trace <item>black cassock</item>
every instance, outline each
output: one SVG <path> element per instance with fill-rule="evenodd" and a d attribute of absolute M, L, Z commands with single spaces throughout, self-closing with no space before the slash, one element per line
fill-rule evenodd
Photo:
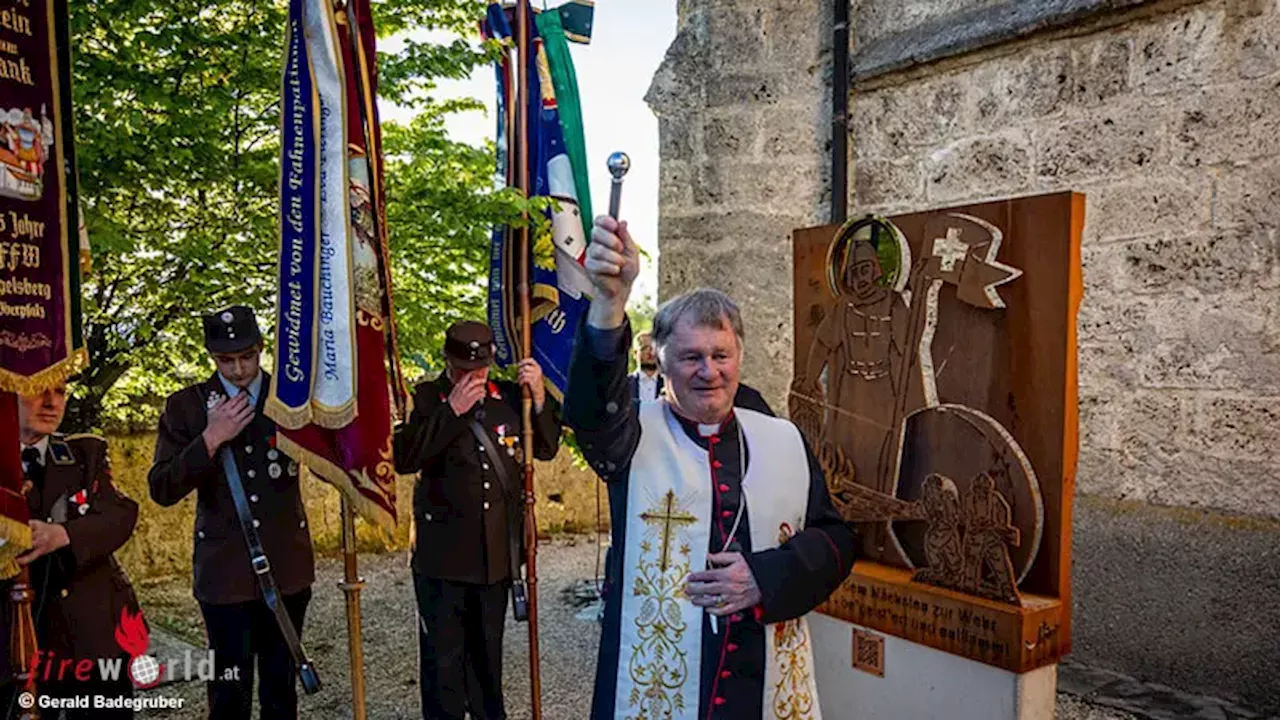
<path fill-rule="evenodd" d="M 752 553 L 750 537 L 750 509 L 744 512 L 730 549 L 744 554 L 763 597 L 758 607 L 721 619 L 719 633 L 714 631 L 710 614 L 704 614 L 698 718 L 748 719 L 762 718 L 765 669 L 765 625 L 803 616 L 829 597 L 852 570 L 856 544 L 853 529 L 842 520 L 830 499 L 824 478 L 815 459 L 809 455 L 810 494 L 804 530 L 776 549 Z M 641 425 L 627 383 L 627 349 L 630 345 L 630 324 L 609 332 L 592 328 L 584 322 L 579 329 L 571 365 L 565 408 L 565 423 L 573 428 L 585 458 L 607 484 L 610 504 L 613 549 L 606 567 L 605 608 L 591 717 L 595 720 L 611 720 L 615 717 L 616 679 L 620 648 L 623 562 L 627 514 L 626 509 L 631 460 L 639 444 Z M 686 434 L 710 455 L 715 504 L 708 552 L 721 552 L 743 499 L 741 480 L 744 474 L 737 436 L 737 420 L 731 415 L 714 436 L 702 437 L 696 423 L 679 417 Z"/>

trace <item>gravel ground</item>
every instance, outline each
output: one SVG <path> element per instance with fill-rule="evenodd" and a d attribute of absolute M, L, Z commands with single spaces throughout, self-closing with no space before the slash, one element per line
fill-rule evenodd
<path fill-rule="evenodd" d="M 571 599 L 574 584 L 594 576 L 597 554 L 593 536 L 559 538 L 541 545 L 538 556 L 540 635 L 543 718 L 547 720 L 586 720 L 589 709 L 599 633 L 597 623 L 575 618 L 580 609 Z M 361 572 L 367 582 L 362 599 L 368 718 L 374 720 L 420 718 L 417 673 L 416 617 L 413 589 L 405 554 L 361 556 Z M 325 558 L 318 563 L 318 577 L 305 626 L 304 643 L 324 682 L 322 693 L 302 699 L 300 717 L 309 720 L 345 720 L 351 717 L 349 668 L 344 597 L 337 585 L 343 570 L 339 560 Z M 511 720 L 529 719 L 527 625 L 515 623 L 507 616 L 505 690 Z M 139 716 L 197 720 L 206 717 L 205 687 L 201 682 L 172 683 L 145 694 L 151 696 L 181 697 L 185 704 L 181 710 L 148 710 Z M 189 599 L 189 584 L 175 580 L 165 583 L 151 583 L 140 589 L 146 604 L 154 597 L 162 602 L 169 616 L 193 613 L 198 624 L 198 608 Z M 1060 694 L 1057 717 L 1063 720 L 1135 720 L 1133 715 L 1090 705 L 1080 699 Z"/>

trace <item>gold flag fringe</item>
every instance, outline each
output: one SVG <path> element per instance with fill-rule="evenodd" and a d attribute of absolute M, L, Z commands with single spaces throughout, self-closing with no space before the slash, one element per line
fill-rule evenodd
<path fill-rule="evenodd" d="M 16 562 L 16 557 L 32 547 L 31 528 L 26 524 L 5 516 L 0 516 L 0 539 L 4 541 L 0 546 L 0 580 L 8 580 L 18 575 L 19 567 Z"/>
<path fill-rule="evenodd" d="M 27 376 L 18 374 L 8 370 L 0 369 L 0 391 L 14 393 L 20 395 L 36 395 L 65 382 L 89 366 L 89 357 L 86 349 L 82 347 L 75 350 L 65 359 L 33 375 Z"/>

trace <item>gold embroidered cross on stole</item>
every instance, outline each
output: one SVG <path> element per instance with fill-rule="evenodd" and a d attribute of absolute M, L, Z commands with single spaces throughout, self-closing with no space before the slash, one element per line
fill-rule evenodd
<path fill-rule="evenodd" d="M 663 500 L 663 508 L 661 512 L 647 511 L 641 514 L 640 518 L 647 524 L 652 525 L 662 524 L 662 546 L 660 558 L 660 571 L 665 573 L 669 565 L 669 556 L 670 544 L 673 533 L 673 524 L 677 526 L 688 525 L 697 522 L 697 518 L 689 513 L 676 510 L 676 498 L 673 490 L 668 490 Z"/>

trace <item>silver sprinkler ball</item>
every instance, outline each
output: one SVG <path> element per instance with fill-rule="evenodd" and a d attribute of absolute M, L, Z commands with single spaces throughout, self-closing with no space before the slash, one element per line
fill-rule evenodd
<path fill-rule="evenodd" d="M 619 180 L 626 175 L 630 168 L 630 160 L 628 155 L 622 152 L 614 152 L 608 158 L 607 165 L 612 177 Z"/>

